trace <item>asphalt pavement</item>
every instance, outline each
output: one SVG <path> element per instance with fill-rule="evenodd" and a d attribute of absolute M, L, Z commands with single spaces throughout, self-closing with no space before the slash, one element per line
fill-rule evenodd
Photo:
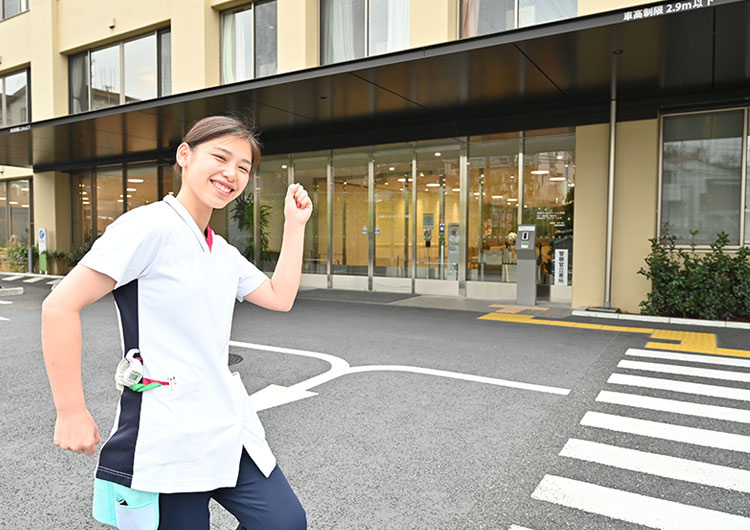
<path fill-rule="evenodd" d="M 273 313 L 242 302 L 236 307 L 230 352 L 250 394 L 256 393 L 269 443 L 307 511 L 310 529 L 506 529 L 521 530 L 670 528 L 676 530 L 750 528 L 750 357 L 690 353 L 684 346 L 712 335 L 719 346 L 739 351 L 749 348 L 746 330 L 695 328 L 645 323 L 606 327 L 558 307 L 537 311 L 475 301 L 445 310 L 435 298 L 400 295 L 316 291 L 301 293 L 291 313 Z M 50 286 L 42 281 L 26 284 L 21 296 L 0 296 L 0 359 L 3 369 L 0 432 L 3 441 L 0 522 L 1 528 L 102 528 L 90 516 L 95 459 L 63 452 L 51 444 L 55 416 L 40 347 L 40 310 Z M 88 405 L 104 438 L 112 426 L 118 395 L 111 377 L 121 354 L 114 302 L 109 295 L 82 312 L 84 385 Z M 212 528 L 235 529 L 233 517 L 213 504 Z"/>

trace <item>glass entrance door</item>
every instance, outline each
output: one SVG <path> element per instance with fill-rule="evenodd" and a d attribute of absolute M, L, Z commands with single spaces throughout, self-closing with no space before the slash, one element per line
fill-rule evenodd
<path fill-rule="evenodd" d="M 375 248 L 374 261 L 374 276 L 410 278 L 411 248 L 411 222 L 412 172 L 411 167 L 413 150 L 409 148 L 398 150 L 376 151 L 374 167 Z"/>

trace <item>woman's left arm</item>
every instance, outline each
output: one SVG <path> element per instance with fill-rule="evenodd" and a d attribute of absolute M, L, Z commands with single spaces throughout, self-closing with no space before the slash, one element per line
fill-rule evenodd
<path fill-rule="evenodd" d="M 265 308 L 280 311 L 288 311 L 292 308 L 299 286 L 301 275 L 305 226 L 312 212 L 312 203 L 307 193 L 300 184 L 291 184 L 287 191 L 284 210 L 285 218 L 280 256 L 271 280 L 264 282 L 243 299 Z"/>

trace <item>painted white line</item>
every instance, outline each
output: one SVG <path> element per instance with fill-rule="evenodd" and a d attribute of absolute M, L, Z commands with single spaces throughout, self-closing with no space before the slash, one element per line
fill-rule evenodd
<path fill-rule="evenodd" d="M 585 426 L 673 441 L 746 453 L 750 453 L 750 436 L 683 426 L 589 411 L 584 416 L 580 423 Z"/>
<path fill-rule="evenodd" d="M 709 405 L 633 394 L 607 391 L 601 391 L 595 400 L 600 402 L 673 413 L 750 424 L 750 410 Z"/>
<path fill-rule="evenodd" d="M 23 283 L 35 283 L 43 280 L 46 278 L 43 276 L 35 276 L 37 277 L 33 277 L 23 280 Z"/>
<path fill-rule="evenodd" d="M 671 352 L 639 349 L 629 348 L 625 354 L 629 356 L 664 359 L 669 360 L 686 361 L 695 363 L 714 364 L 750 368 L 750 360 L 697 354 L 690 354 Z"/>
<path fill-rule="evenodd" d="M 10 282 L 11 281 L 15 281 L 25 277 L 25 275 L 17 275 L 13 276 L 7 277 L 2 278 L 2 281 L 6 281 Z"/>
<path fill-rule="evenodd" d="M 633 493 L 552 475 L 546 475 L 532 495 L 533 498 L 632 523 L 663 530 L 750 530 L 750 519 L 740 516 Z"/>
<path fill-rule="evenodd" d="M 650 362 L 623 360 L 618 363 L 618 368 L 647 371 L 679 375 L 683 375 L 731 381 L 746 382 L 750 382 L 750 373 L 736 372 L 724 370 L 718 370 L 667 364 Z"/>
<path fill-rule="evenodd" d="M 277 353 L 282 353 L 320 359 L 332 365 L 328 371 L 288 387 L 282 387 L 278 385 L 271 385 L 252 395 L 253 402 L 264 408 L 270 408 L 316 395 L 311 389 L 347 374 L 381 371 L 394 371 L 436 376 L 533 391 L 561 395 L 568 395 L 571 390 L 561 388 L 473 375 L 434 369 L 409 366 L 389 365 L 382 365 L 351 367 L 347 361 L 331 354 L 235 341 L 229 341 L 230 346 Z"/>
<path fill-rule="evenodd" d="M 58 280 L 53 280 L 49 282 L 45 283 L 48 285 L 55 286 L 61 282 L 61 279 L 56 279 Z"/>
<path fill-rule="evenodd" d="M 533 530 L 531 529 L 526 527 L 522 527 L 514 524 L 509 527 L 509 530 Z"/>
<path fill-rule="evenodd" d="M 615 384 L 672 391 L 676 392 L 746 401 L 750 401 L 750 390 L 697 383 L 678 381 L 674 380 L 630 375 L 620 374 L 612 374 L 607 382 L 611 384 Z"/>
<path fill-rule="evenodd" d="M 0 305 L 6 305 L 14 303 L 12 301 L 0 300 Z"/>
<path fill-rule="evenodd" d="M 658 454 L 577 439 L 570 439 L 560 452 L 560 456 L 596 463 L 627 470 L 678 480 L 747 493 L 750 492 L 750 471 Z"/>
<path fill-rule="evenodd" d="M 9 321 L 9 319 L 4 317 L 0 317 L 0 321 Z"/>
<path fill-rule="evenodd" d="M 394 371 L 414 373 L 457 379 L 493 385 L 560 395 L 568 395 L 570 391 L 569 389 L 534 384 L 487 377 L 433 369 L 409 366 L 387 365 L 373 365 L 371 366 L 362 366 L 350 368 L 348 373 L 356 373 L 378 371 Z"/>

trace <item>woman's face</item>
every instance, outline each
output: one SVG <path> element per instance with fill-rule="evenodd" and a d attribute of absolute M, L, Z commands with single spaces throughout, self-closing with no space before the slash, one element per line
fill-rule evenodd
<path fill-rule="evenodd" d="M 252 151 L 250 143 L 244 139 L 233 136 L 222 136 L 200 144 L 191 149 L 185 142 L 179 146 L 177 152 L 177 161 L 182 168 L 182 186 L 187 187 L 197 199 L 214 209 L 223 208 L 243 191 L 248 182 L 252 165 Z"/>

